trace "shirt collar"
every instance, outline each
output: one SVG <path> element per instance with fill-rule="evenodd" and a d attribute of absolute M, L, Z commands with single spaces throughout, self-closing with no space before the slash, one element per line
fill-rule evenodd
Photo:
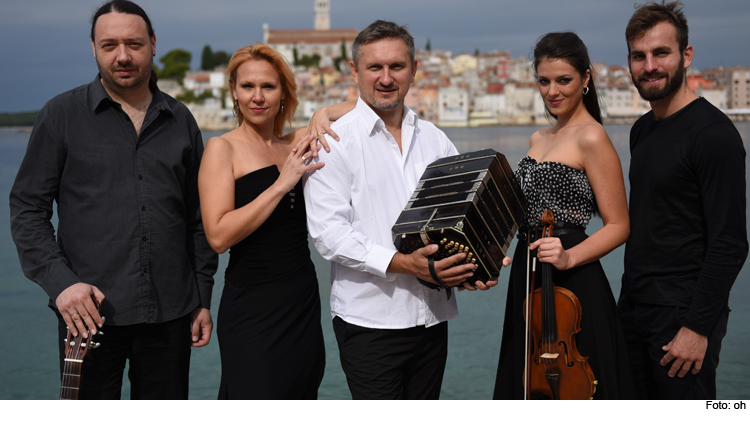
<path fill-rule="evenodd" d="M 106 91 L 101 82 L 101 77 L 98 73 L 96 77 L 91 84 L 90 101 L 91 99 L 91 107 L 93 111 L 96 111 L 103 102 L 107 100 L 114 102 Z"/>
<path fill-rule="evenodd" d="M 91 94 L 90 98 L 91 102 L 91 107 L 93 111 L 97 111 L 105 101 L 119 105 L 116 101 L 111 98 L 101 82 L 101 75 L 98 73 L 91 85 Z M 166 99 L 154 81 L 150 79 L 149 84 L 149 88 L 153 95 L 152 101 L 149 110 L 154 108 L 161 112 L 161 111 L 165 111 L 172 115 L 174 115 Z"/>
<path fill-rule="evenodd" d="M 367 103 L 363 101 L 360 96 L 354 110 L 355 112 L 364 121 L 367 131 L 371 136 L 377 129 L 385 129 L 384 122 L 372 109 Z M 416 127 L 418 118 L 414 112 L 405 105 L 404 106 L 402 120 L 402 126 L 411 126 Z"/>

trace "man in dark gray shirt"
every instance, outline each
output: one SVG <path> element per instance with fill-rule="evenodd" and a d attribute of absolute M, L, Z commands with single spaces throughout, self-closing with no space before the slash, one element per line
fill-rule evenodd
<path fill-rule="evenodd" d="M 103 5 L 92 17 L 91 42 L 99 73 L 93 82 L 62 94 L 49 101 L 40 112 L 10 196 L 12 234 L 25 275 L 44 288 L 59 319 L 62 369 L 64 356 L 62 342 L 68 326 L 73 336 L 95 334 L 106 316 L 106 334 L 97 338 L 102 347 L 90 353 L 83 364 L 80 398 L 119 399 L 125 360 L 130 359 L 131 399 L 187 399 L 190 349 L 208 344 L 212 328 L 210 299 L 218 258 L 206 241 L 201 220 L 197 182 L 203 143 L 197 124 L 185 106 L 158 90 L 152 69 L 156 38 L 146 13 L 132 2 L 116 0 Z M 57 241 L 52 223 L 53 201 L 57 203 L 58 216 Z"/>

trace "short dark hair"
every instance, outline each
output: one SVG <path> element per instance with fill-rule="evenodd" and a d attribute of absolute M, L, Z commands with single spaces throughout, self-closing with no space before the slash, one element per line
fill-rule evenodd
<path fill-rule="evenodd" d="M 582 78 L 585 78 L 586 72 L 590 70 L 590 78 L 587 85 L 588 90 L 586 95 L 583 98 L 584 105 L 589 113 L 597 122 L 602 123 L 601 112 L 595 82 L 595 74 L 588 53 L 587 48 L 581 39 L 574 32 L 556 32 L 546 34 L 540 37 L 533 51 L 533 68 L 536 76 L 538 66 L 543 59 L 561 59 L 565 61 L 578 71 Z M 551 113 L 545 103 L 545 114 L 556 119 L 558 118 Z"/>
<path fill-rule="evenodd" d="M 636 5 L 636 9 L 629 21 L 625 33 L 629 54 L 631 43 L 640 37 L 646 32 L 661 22 L 667 22 L 673 25 L 676 31 L 676 35 L 681 55 L 688 46 L 688 27 L 687 20 L 682 10 L 683 4 L 678 1 L 668 3 L 664 2 L 660 4 L 652 2 L 646 4 Z"/>
<path fill-rule="evenodd" d="M 368 43 L 380 40 L 394 38 L 403 40 L 407 46 L 411 62 L 413 63 L 415 59 L 415 54 L 414 39 L 408 31 L 406 25 L 402 26 L 390 21 L 377 20 L 359 33 L 355 39 L 352 48 L 352 59 L 356 67 L 362 54 L 362 46 Z"/>
<path fill-rule="evenodd" d="M 93 42 L 95 39 L 94 31 L 97 20 L 100 16 L 114 12 L 118 13 L 131 14 L 137 15 L 144 19 L 147 26 L 149 39 L 155 35 L 151 22 L 146 13 L 139 5 L 127 0 L 112 0 L 102 5 L 94 14 L 91 19 L 91 30 L 90 37 Z"/>

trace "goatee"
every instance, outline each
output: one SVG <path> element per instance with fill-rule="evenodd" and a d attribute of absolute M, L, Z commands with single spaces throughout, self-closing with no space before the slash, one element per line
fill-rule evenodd
<path fill-rule="evenodd" d="M 377 101 L 373 99 L 372 102 L 372 107 L 381 110 L 393 110 L 397 108 L 401 103 L 398 99 L 389 102 L 383 103 Z M 384 87 L 380 86 L 375 88 L 376 93 L 378 89 L 389 90 L 398 92 L 399 88 L 394 85 L 390 85 L 392 86 Z"/>
<path fill-rule="evenodd" d="M 390 103 L 385 104 L 374 101 L 372 102 L 372 106 L 377 109 L 382 110 L 393 110 L 397 108 L 399 106 L 400 102 L 397 100 Z"/>
<path fill-rule="evenodd" d="M 118 79 L 115 74 L 118 69 L 111 70 L 106 68 L 97 61 L 97 66 L 102 80 L 105 86 L 106 87 L 122 91 L 138 90 L 145 84 L 147 85 L 151 77 L 153 66 L 153 58 L 145 69 L 138 69 L 138 73 L 129 79 Z M 131 63 L 127 63 L 123 64 L 119 63 L 117 65 L 118 68 L 133 68 L 135 66 Z"/>

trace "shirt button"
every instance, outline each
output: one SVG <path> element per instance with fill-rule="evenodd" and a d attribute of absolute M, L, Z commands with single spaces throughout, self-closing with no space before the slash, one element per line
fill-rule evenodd
<path fill-rule="evenodd" d="M 143 178 L 143 175 L 139 175 L 138 178 L 140 180 L 144 179 Z"/>
<path fill-rule="evenodd" d="M 143 271 L 143 272 L 147 274 L 149 273 L 149 269 L 148 268 L 144 268 Z"/>
<path fill-rule="evenodd" d="M 142 237 L 142 241 L 146 242 L 147 241 L 147 237 L 143 236 L 145 237 Z"/>
<path fill-rule="evenodd" d="M 142 206 L 141 209 L 142 207 L 142 211 L 146 211 L 146 206 Z"/>

